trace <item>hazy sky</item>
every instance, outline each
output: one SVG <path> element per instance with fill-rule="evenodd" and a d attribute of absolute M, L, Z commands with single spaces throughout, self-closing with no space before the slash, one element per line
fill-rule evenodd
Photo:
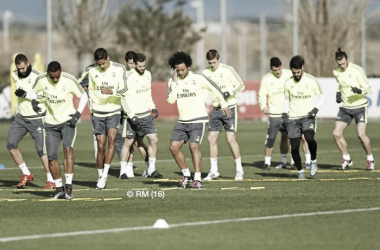
<path fill-rule="evenodd" d="M 244 18 L 251 17 L 259 17 L 260 13 L 263 13 L 270 17 L 281 16 L 284 9 L 283 0 L 226 0 L 227 8 L 227 13 L 228 19 Z M 46 0 L 0 0 L 0 16 L 2 17 L 4 11 L 9 10 L 13 13 L 11 20 L 12 21 L 17 19 L 30 22 L 44 22 L 46 19 Z M 220 21 L 220 0 L 204 0 L 204 17 L 205 21 Z M 196 18 L 196 9 L 190 6 L 190 2 L 194 0 L 186 0 L 185 11 L 187 15 L 194 19 Z M 115 0 L 116 3 L 124 3 L 129 0 Z M 166 7 L 170 9 L 170 6 Z"/>

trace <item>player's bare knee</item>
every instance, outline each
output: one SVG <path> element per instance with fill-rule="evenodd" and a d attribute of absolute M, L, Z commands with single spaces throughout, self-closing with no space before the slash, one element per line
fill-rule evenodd
<path fill-rule="evenodd" d="M 63 149 L 64 153 L 65 159 L 73 159 L 74 157 L 74 155 L 73 148 L 70 147 L 68 148 Z"/>
<path fill-rule="evenodd" d="M 199 151 L 199 144 L 194 143 L 190 143 L 189 147 L 191 152 L 193 153 L 197 153 L 195 152 Z"/>
<path fill-rule="evenodd" d="M 175 154 L 179 152 L 180 148 L 180 147 L 172 145 L 172 144 L 169 145 L 169 149 L 173 155 L 174 154 Z"/>

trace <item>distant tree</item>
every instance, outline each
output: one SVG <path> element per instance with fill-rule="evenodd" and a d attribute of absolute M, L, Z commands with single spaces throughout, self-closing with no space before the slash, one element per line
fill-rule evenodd
<path fill-rule="evenodd" d="M 332 69 L 336 66 L 334 58 L 334 53 L 338 47 L 347 52 L 350 59 L 352 59 L 360 52 L 360 44 L 361 22 L 368 7 L 370 1 L 344 0 L 299 0 L 300 4 L 298 13 L 299 17 L 299 52 L 305 59 L 308 72 L 316 76 L 331 76 Z M 294 1 L 286 1 L 290 10 Z M 294 20 L 288 20 L 290 24 Z"/>
<path fill-rule="evenodd" d="M 89 53 L 92 55 L 96 45 L 107 36 L 107 28 L 112 26 L 112 20 L 110 16 L 107 12 L 108 0 L 62 0 L 58 1 L 54 1 L 55 13 L 55 28 L 63 34 L 68 45 L 75 49 L 76 53 L 76 58 L 78 62 L 78 75 L 87 66 L 83 64 L 83 56 Z"/>
<path fill-rule="evenodd" d="M 126 4 L 121 10 L 118 17 L 119 24 L 117 32 L 118 42 L 126 50 L 132 50 L 143 53 L 147 56 L 147 69 L 152 72 L 154 80 L 167 80 L 170 72 L 167 62 L 168 57 L 175 51 L 180 50 L 191 53 L 194 44 L 200 39 L 203 32 L 205 32 L 205 28 L 198 32 L 192 28 L 192 22 L 190 18 L 184 15 L 183 5 L 185 4 L 185 1 L 177 0 L 173 4 L 173 9 L 172 13 L 168 13 L 167 9 L 164 10 L 164 5 L 175 1 L 172 0 L 157 0 L 153 1 L 143 0 L 134 4 Z"/>

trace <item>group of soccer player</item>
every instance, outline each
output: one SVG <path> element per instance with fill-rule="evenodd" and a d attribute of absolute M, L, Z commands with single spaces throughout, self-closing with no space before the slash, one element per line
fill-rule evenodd
<path fill-rule="evenodd" d="M 270 63 L 271 72 L 262 77 L 258 98 L 261 110 L 269 115 L 268 130 L 265 145 L 265 161 L 263 170 L 270 170 L 271 159 L 274 143 L 279 130 L 282 135 L 280 144 L 281 162 L 275 169 L 286 168 L 286 154 L 288 150 L 288 137 L 290 142 L 292 162 L 290 166 L 298 170 L 298 179 L 304 179 L 305 175 L 302 165 L 299 149 L 300 143 L 302 139 L 306 160 L 304 169 L 310 169 L 310 176 L 315 176 L 317 172 L 317 144 L 315 137 L 317 125 L 316 116 L 325 101 L 322 89 L 316 78 L 305 72 L 305 62 L 302 56 L 293 56 L 290 62 L 290 70 L 282 69 L 282 64 L 279 58 L 275 57 L 271 58 Z M 335 127 L 333 133 L 336 143 L 342 154 L 342 164 L 336 169 L 343 170 L 352 166 L 353 162 L 349 154 L 346 142 L 343 133 L 346 127 L 355 119 L 358 137 L 364 149 L 367 156 L 366 170 L 374 170 L 375 163 L 371 148 L 370 140 L 366 134 L 366 127 L 368 116 L 368 101 L 365 95 L 372 91 L 365 73 L 361 67 L 349 61 L 346 53 L 339 48 L 335 53 L 335 60 L 338 66 L 332 73 L 338 83 L 336 94 L 336 102 L 341 104 L 335 122 Z"/>
<path fill-rule="evenodd" d="M 94 53 L 95 63 L 87 67 L 79 80 L 62 70 L 60 63 L 56 61 L 50 62 L 47 68 L 47 72 L 43 74 L 32 68 L 26 56 L 22 54 L 17 55 L 15 59 L 16 71 L 11 73 L 17 89 L 15 95 L 19 97 L 18 112 L 8 131 L 7 147 L 12 157 L 23 173 L 17 188 L 25 188 L 26 183 L 33 180 L 34 176 L 29 170 L 18 148 L 18 144 L 27 133 L 31 134 L 47 175 L 45 190 L 56 190 L 52 199 L 73 199 L 72 187 L 74 159 L 73 147 L 76 135 L 76 124 L 88 102 L 91 113 L 93 128 L 95 155 L 99 177 L 95 188 L 100 190 L 106 188 L 108 172 L 116 151 L 120 157 L 120 179 L 134 178 L 133 167 L 134 146 L 138 149 L 146 164 L 143 176 L 149 178 L 163 178 L 155 166 L 157 153 L 158 137 L 154 119 L 158 117 L 159 113 L 152 99 L 151 87 L 152 75 L 146 68 L 146 58 L 145 54 L 128 51 L 125 56 L 125 65 L 111 61 L 106 50 L 99 47 Z M 220 62 L 219 52 L 211 48 L 205 56 L 209 65 L 200 75 L 191 71 L 192 57 L 181 50 L 173 53 L 167 62 L 174 71 L 168 82 L 167 101 L 171 104 L 177 103 L 179 118 L 172 132 L 169 149 L 183 174 L 179 187 L 204 188 L 201 177 L 202 165 L 200 146 L 207 127 L 211 167 L 209 173 L 203 180 L 209 181 L 219 177 L 217 139 L 223 127 L 236 164 L 235 180 L 243 180 L 244 175 L 239 146 L 236 140 L 237 122 L 237 94 L 245 89 L 244 84 L 233 68 Z M 298 171 L 298 179 L 305 179 L 299 148 L 302 139 L 306 160 L 305 168 L 310 170 L 310 175 L 314 176 L 317 172 L 316 116 L 325 100 L 321 86 L 315 78 L 304 71 L 305 61 L 301 56 L 294 56 L 290 62 L 290 70 L 282 69 L 280 58 L 274 57 L 270 60 L 270 72 L 262 78 L 259 94 L 259 105 L 263 112 L 269 115 L 268 130 L 265 145 L 265 161 L 263 170 L 270 170 L 272 152 L 277 133 L 281 131 L 281 163 L 275 169 L 286 168 L 286 155 L 288 151 L 288 137 L 291 145 L 292 164 Z M 372 155 L 370 141 L 366 134 L 367 113 L 368 101 L 364 95 L 372 91 L 363 69 L 348 61 L 347 54 L 339 49 L 335 56 L 338 67 L 333 71 L 339 85 L 335 101 L 344 103 L 339 110 L 333 134 L 337 144 L 343 155 L 342 163 L 339 169 L 345 169 L 353 164 L 347 149 L 347 144 L 343 136 L 344 130 L 355 117 L 358 136 L 367 154 L 367 170 L 373 170 L 375 163 Z M 65 185 L 62 180 L 60 167 L 57 160 L 59 145 L 63 140 Z M 193 176 L 185 161 L 182 146 L 188 142 L 194 169 Z M 212 97 L 213 110 L 208 114 L 205 103 L 209 92 Z M 81 99 L 76 110 L 73 103 L 73 94 Z M 143 140 L 146 135 L 150 143 L 147 147 Z"/>

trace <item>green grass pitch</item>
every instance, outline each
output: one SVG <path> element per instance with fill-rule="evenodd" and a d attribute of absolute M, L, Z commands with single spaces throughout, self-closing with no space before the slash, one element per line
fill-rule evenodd
<path fill-rule="evenodd" d="M 160 181 L 141 177 L 145 165 L 137 151 L 135 158 L 135 179 L 119 180 L 119 162 L 116 154 L 107 181 L 107 189 L 100 191 L 95 190 L 97 175 L 92 139 L 91 123 L 79 123 L 74 150 L 75 154 L 75 165 L 73 187 L 74 200 L 50 200 L 51 191 L 42 191 L 46 178 L 32 140 L 28 134 L 19 145 L 28 166 L 35 176 L 34 181 L 28 183 L 25 190 L 16 189 L 20 171 L 6 150 L 6 137 L 10 122 L 0 122 L 2 148 L 0 152 L 0 161 L 7 169 L 0 169 L 0 249 L 79 249 L 86 250 L 123 248 L 128 249 L 309 249 L 380 249 L 379 231 L 380 207 L 380 176 L 379 165 L 371 172 L 365 171 L 366 157 L 356 134 L 355 125 L 351 124 L 345 132 L 354 166 L 345 172 L 335 170 L 341 160 L 341 155 L 332 137 L 334 120 L 320 120 L 316 137 L 318 145 L 318 174 L 313 179 L 306 170 L 307 179 L 298 181 L 296 172 L 289 169 L 277 170 L 273 167 L 280 162 L 280 156 L 278 147 L 280 136 L 277 137 L 271 171 L 262 171 L 266 124 L 258 121 L 240 121 L 237 136 L 240 146 L 245 174 L 243 181 L 234 181 L 235 171 L 234 161 L 223 131 L 219 139 L 219 168 L 221 176 L 217 181 L 204 182 L 204 190 L 176 189 L 182 174 L 168 150 L 171 131 L 176 121 L 157 122 L 159 141 L 158 154 L 156 166 L 165 179 Z M 380 122 L 370 121 L 367 128 L 376 162 L 380 163 L 379 153 L 380 137 L 379 128 Z M 203 166 L 202 177 L 206 176 L 210 168 L 207 138 L 206 134 L 202 146 Z M 157 219 L 164 219 L 171 227 L 167 229 L 158 229 L 151 227 Z M 193 172 L 188 143 L 183 148 L 189 168 Z M 63 164 L 63 155 L 60 149 L 59 162 Z"/>

